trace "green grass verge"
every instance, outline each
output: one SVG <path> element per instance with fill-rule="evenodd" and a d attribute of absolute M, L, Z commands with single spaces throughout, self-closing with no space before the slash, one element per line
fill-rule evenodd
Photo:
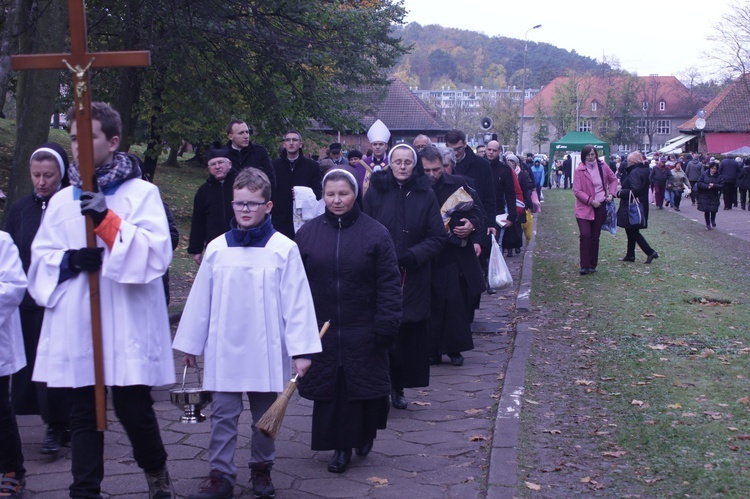
<path fill-rule="evenodd" d="M 638 248 L 636 264 L 616 261 L 625 253 L 626 237 L 623 229 L 615 236 L 602 233 L 598 274 L 578 276 L 578 230 L 573 214 L 574 199 L 571 190 L 546 191 L 542 214 L 538 218 L 532 294 L 534 306 L 547 309 L 553 326 L 591 335 L 588 355 L 595 364 L 598 378 L 586 389 L 614 414 L 614 438 L 633 471 L 632 476 L 621 476 L 623 488 L 628 480 L 636 480 L 654 496 L 718 495 L 745 496 L 750 490 L 750 368 L 748 285 L 748 244 L 725 234 L 703 230 L 703 225 L 668 212 L 651 210 L 648 229 L 642 233 L 661 256 L 651 266 L 643 265 L 644 255 Z"/>

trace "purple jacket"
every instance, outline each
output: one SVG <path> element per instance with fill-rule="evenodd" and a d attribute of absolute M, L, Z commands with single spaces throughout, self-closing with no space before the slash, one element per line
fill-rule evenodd
<path fill-rule="evenodd" d="M 574 213 L 576 218 L 587 220 L 594 220 L 594 209 L 591 205 L 595 194 L 593 181 L 584 164 L 580 163 L 574 172 L 574 177 L 573 188 L 576 199 Z M 604 177 L 602 182 L 606 193 L 615 196 L 617 191 L 617 180 L 615 175 L 610 168 L 606 164 L 600 163 L 602 173 Z"/>

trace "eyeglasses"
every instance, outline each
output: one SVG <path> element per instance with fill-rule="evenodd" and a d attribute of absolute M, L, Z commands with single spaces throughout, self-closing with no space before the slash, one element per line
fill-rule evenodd
<path fill-rule="evenodd" d="M 255 212 L 259 210 L 261 206 L 267 205 L 267 202 L 255 202 L 251 201 L 247 202 L 237 201 L 233 201 L 231 204 L 234 210 L 240 212 L 247 210 L 251 212 Z"/>
<path fill-rule="evenodd" d="M 394 165 L 399 167 L 404 166 L 408 167 L 414 165 L 414 161 L 408 159 L 404 160 L 399 159 L 392 162 Z"/>
<path fill-rule="evenodd" d="M 298 138 L 284 138 L 283 141 L 286 142 L 300 142 L 300 139 Z"/>
<path fill-rule="evenodd" d="M 448 146 L 449 148 L 458 153 L 459 153 L 465 150 L 465 144 L 461 144 L 463 145 L 453 146 L 455 147 Z"/>
<path fill-rule="evenodd" d="M 217 167 L 230 162 L 230 160 L 226 159 L 221 159 L 208 163 L 208 168 Z"/>

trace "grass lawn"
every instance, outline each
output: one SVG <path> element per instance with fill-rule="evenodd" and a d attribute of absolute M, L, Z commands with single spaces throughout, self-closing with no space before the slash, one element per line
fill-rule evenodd
<path fill-rule="evenodd" d="M 629 482 L 652 497 L 677 496 L 747 495 L 750 490 L 750 328 L 748 243 L 716 231 L 706 232 L 702 225 L 666 211 L 650 211 L 649 228 L 642 233 L 661 256 L 651 266 L 642 264 L 646 256 L 636 248 L 636 264 L 616 261 L 625 254 L 626 237 L 623 229 L 615 236 L 603 232 L 597 274 L 578 276 L 578 230 L 573 214 L 573 195 L 571 190 L 546 191 L 542 214 L 538 217 L 533 279 L 532 302 L 536 309 L 544 310 L 550 321 L 542 335 L 576 335 L 586 345 L 576 353 L 585 358 L 592 368 L 569 381 L 578 397 L 590 398 L 608 414 L 608 424 L 601 431 L 601 450 L 610 450 L 621 464 L 615 485 L 606 494 L 627 493 Z M 532 362 L 529 368 L 529 383 L 542 383 Z"/>

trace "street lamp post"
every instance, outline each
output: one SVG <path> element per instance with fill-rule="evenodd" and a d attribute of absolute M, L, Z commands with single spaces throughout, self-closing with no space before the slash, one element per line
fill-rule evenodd
<path fill-rule="evenodd" d="M 521 109 L 519 141 L 518 154 L 523 154 L 523 142 L 525 111 L 524 109 L 525 105 L 526 73 L 527 61 L 528 37 L 529 32 L 542 26 L 538 24 L 527 30 L 525 34 L 524 59 L 522 81 L 521 103 L 520 108 Z"/>

